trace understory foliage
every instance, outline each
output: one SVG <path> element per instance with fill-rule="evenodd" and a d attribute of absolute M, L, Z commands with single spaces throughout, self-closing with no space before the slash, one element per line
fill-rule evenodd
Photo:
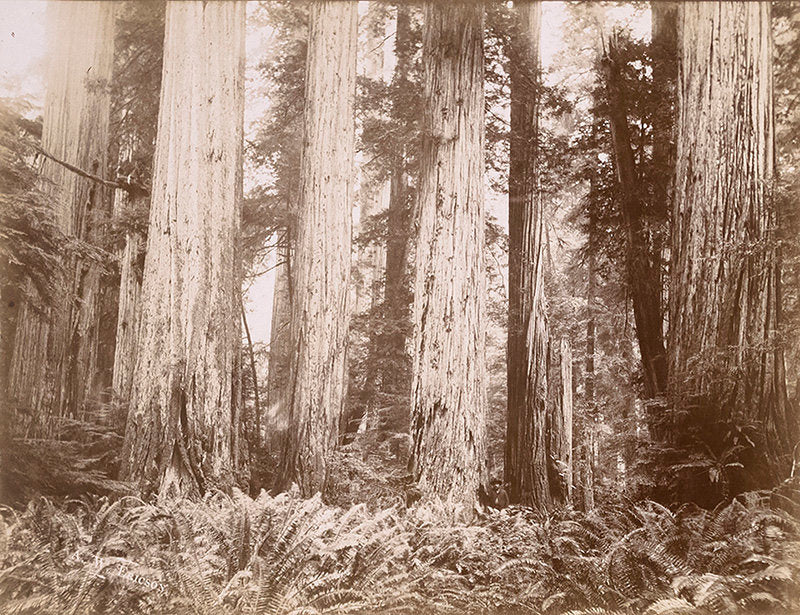
<path fill-rule="evenodd" d="M 130 496 L 115 500 L 85 497 L 57 502 L 42 497 L 33 499 L 24 510 L 0 509 L 0 599 L 4 613 L 161 613 L 168 614 L 269 613 L 643 613 L 654 614 L 791 613 L 800 610 L 800 519 L 785 510 L 778 493 L 747 493 L 710 512 L 688 504 L 674 511 L 653 502 L 619 502 L 585 514 L 569 509 L 543 517 L 526 508 L 490 509 L 469 526 L 448 524 L 442 511 L 430 505 L 397 505 L 371 512 L 364 503 L 345 508 L 325 505 L 319 496 L 304 501 L 291 492 L 272 497 L 264 492 L 255 500 L 237 491 L 231 496 L 211 492 L 201 501 L 180 500 L 155 505 Z"/>

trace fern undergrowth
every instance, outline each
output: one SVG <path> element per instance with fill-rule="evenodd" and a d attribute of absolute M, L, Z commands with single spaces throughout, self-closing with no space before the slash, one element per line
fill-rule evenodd
<path fill-rule="evenodd" d="M 238 492 L 209 494 L 201 501 L 180 500 L 156 505 L 130 496 L 117 499 L 93 496 L 56 502 L 42 497 L 32 500 L 24 510 L 0 509 L 0 612 L 7 614 L 163 614 L 435 613 L 654 614 L 800 613 L 800 520 L 777 505 L 769 493 L 749 493 L 711 512 L 688 505 L 673 511 L 653 502 L 623 503 L 587 513 L 567 509 L 546 517 L 516 506 L 482 515 L 471 525 L 451 525 L 441 512 L 428 504 L 371 511 L 363 504 L 343 508 L 326 505 L 317 497 L 305 500 L 287 493 L 272 497 L 263 492 L 256 500 Z"/>

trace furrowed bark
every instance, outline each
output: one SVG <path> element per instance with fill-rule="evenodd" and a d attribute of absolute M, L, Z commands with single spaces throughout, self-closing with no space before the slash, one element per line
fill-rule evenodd
<path fill-rule="evenodd" d="M 234 382 L 240 353 L 239 323 L 240 269 L 236 257 L 240 218 L 243 129 L 245 2 L 170 2 L 167 7 L 164 60 L 147 249 L 141 294 L 142 312 L 126 434 L 122 457 L 122 477 L 137 482 L 142 493 L 187 495 L 215 488 L 230 489 L 235 460 L 238 383 Z"/>
<path fill-rule="evenodd" d="M 543 214 L 538 185 L 538 98 L 539 42 L 541 24 L 541 4 L 537 2 L 519 2 L 514 4 L 518 19 L 509 50 L 509 70 L 511 81 L 511 122 L 509 188 L 509 311 L 507 360 L 508 398 L 505 461 L 505 477 L 510 501 L 536 507 L 545 511 L 552 504 L 548 473 L 546 426 L 548 397 L 547 359 L 548 337 L 543 290 Z"/>
<path fill-rule="evenodd" d="M 305 130 L 301 167 L 301 188 L 296 249 L 293 265 L 291 394 L 289 430 L 280 473 L 283 488 L 296 481 L 305 497 L 323 490 L 327 477 L 327 459 L 336 444 L 347 388 L 347 342 L 349 318 L 349 284 L 350 280 L 355 127 L 354 108 L 356 77 L 357 3 L 326 1 L 311 4 L 308 56 L 306 67 Z"/>
<path fill-rule="evenodd" d="M 551 347 L 548 352 L 548 369 L 551 375 L 549 382 L 550 387 L 547 411 L 547 462 L 549 486 L 553 502 L 562 507 L 571 502 L 573 485 L 572 434 L 573 404 L 572 393 L 572 359 L 571 348 L 567 339 L 562 338 L 557 348 Z"/>
<path fill-rule="evenodd" d="M 424 109 L 414 303 L 415 345 L 413 368 L 411 433 L 413 440 L 410 462 L 411 472 L 425 498 L 441 500 L 455 512 L 461 505 L 468 515 L 486 478 L 485 445 L 485 333 L 482 319 L 485 303 L 483 169 L 483 6 L 476 3 L 430 3 L 426 5 L 423 51 L 425 66 Z"/>
<path fill-rule="evenodd" d="M 688 412 L 688 419 L 677 427 L 679 434 L 695 431 L 720 456 L 737 445 L 724 437 L 742 428 L 756 447 L 739 438 L 745 450 L 735 458 L 745 465 L 732 486 L 733 490 L 766 486 L 788 475 L 791 464 L 791 450 L 798 437 L 797 416 L 787 399 L 782 346 L 778 339 L 781 306 L 779 256 L 776 238 L 776 213 L 770 190 L 774 174 L 774 140 L 770 3 L 685 3 L 679 8 L 682 32 L 676 179 L 673 214 L 669 344 L 672 404 Z"/>
<path fill-rule="evenodd" d="M 99 325 L 97 315 L 101 273 L 99 263 L 71 254 L 59 284 L 62 289 L 59 304 L 43 316 L 24 303 L 20 311 L 9 378 L 10 393 L 18 407 L 31 411 L 33 424 L 32 434 L 53 434 L 60 416 L 83 417 L 87 397 L 97 392 L 99 371 L 104 367 L 97 362 Z M 79 5 L 72 3 L 56 3 L 48 8 L 49 33 L 53 42 L 47 71 L 42 148 L 56 158 L 98 176 L 105 174 L 110 104 L 108 84 L 112 73 L 114 21 L 114 2 L 87 2 Z M 72 171 L 47 157 L 42 164 L 43 190 L 53 197 L 59 229 L 67 236 L 90 242 L 96 239 L 95 216 L 105 207 L 108 195 L 104 186 Z"/>
<path fill-rule="evenodd" d="M 121 400 L 128 401 L 130 396 L 132 378 L 136 357 L 136 346 L 141 309 L 141 274 L 137 266 L 139 252 L 143 239 L 137 232 L 126 233 L 125 244 L 119 253 L 120 281 L 114 362 L 112 384 L 115 395 Z M 133 198 L 122 190 L 116 189 L 114 203 L 115 215 L 120 215 L 132 202 L 134 198 L 150 200 L 144 194 Z"/>

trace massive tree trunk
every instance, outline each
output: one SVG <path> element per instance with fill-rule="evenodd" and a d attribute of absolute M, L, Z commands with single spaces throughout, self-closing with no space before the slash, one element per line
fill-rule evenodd
<path fill-rule="evenodd" d="M 733 489 L 765 486 L 789 474 L 790 452 L 798 436 L 797 418 L 788 405 L 782 349 L 778 337 L 781 302 L 775 207 L 769 191 L 774 171 L 774 143 L 770 3 L 687 3 L 681 5 L 682 36 L 676 182 L 673 215 L 669 345 L 673 404 L 688 411 L 688 422 L 678 427 L 681 434 L 696 433 L 723 462 L 739 461 L 745 466 L 738 476 L 731 476 Z M 740 428 L 755 445 L 752 449 L 746 438 L 735 436 Z"/>
<path fill-rule="evenodd" d="M 355 136 L 354 107 L 356 76 L 357 4 L 352 2 L 323 1 L 312 3 L 306 71 L 305 128 L 301 168 L 301 189 L 296 248 L 293 266 L 293 291 L 291 332 L 292 348 L 290 422 L 281 471 L 282 487 L 294 480 L 306 497 L 323 489 L 327 476 L 327 457 L 335 446 L 347 388 L 347 345 L 349 316 L 348 295 L 350 282 L 354 145 Z"/>
<path fill-rule="evenodd" d="M 101 270 L 97 263 L 70 254 L 62 280 L 60 304 L 45 315 L 37 314 L 29 305 L 23 305 L 17 329 L 10 375 L 10 393 L 19 406 L 32 412 L 35 425 L 33 433 L 52 433 L 57 417 L 83 414 L 85 398 L 94 391 L 100 366 L 97 361 L 99 321 L 97 311 Z M 53 41 L 47 71 L 42 148 L 56 158 L 95 175 L 105 176 L 110 106 L 109 87 L 113 61 L 114 3 L 106 2 L 54 3 L 48 11 L 49 29 Z M 80 176 L 49 158 L 42 165 L 43 188 L 54 200 L 58 225 L 67 237 L 90 241 L 97 236 L 96 216 L 107 204 L 107 191 L 102 185 Z"/>
<path fill-rule="evenodd" d="M 483 170 L 484 109 L 483 92 L 483 7 L 478 3 L 427 3 L 423 49 L 425 68 L 424 107 L 414 307 L 415 345 L 413 368 L 411 432 L 413 437 L 410 467 L 424 497 L 440 499 L 455 511 L 460 504 L 470 511 L 486 475 L 485 448 L 485 336 L 483 318 L 485 300 Z"/>
<path fill-rule="evenodd" d="M 509 309 L 507 361 L 508 401 L 505 458 L 505 479 L 509 486 L 508 494 L 511 502 L 547 509 L 551 505 L 548 472 L 546 429 L 547 397 L 547 356 L 548 338 L 543 293 L 543 220 L 538 181 L 538 96 L 539 40 L 541 24 L 541 4 L 537 2 L 517 2 L 515 8 L 518 18 L 508 53 L 511 84 L 511 118 L 509 192 Z"/>
<path fill-rule="evenodd" d="M 643 370 L 646 396 L 652 398 L 664 392 L 667 384 L 667 365 L 663 334 L 662 292 L 661 287 L 660 247 L 656 250 L 653 243 L 653 230 L 648 228 L 645 210 L 645 189 L 636 170 L 628 121 L 628 101 L 618 56 L 613 41 L 609 41 L 609 53 L 603 60 L 610 121 L 617 175 L 621 194 L 620 204 L 625 231 L 627 280 L 632 300 L 636 330 Z"/>
<path fill-rule="evenodd" d="M 122 477 L 138 482 L 142 493 L 188 494 L 230 487 L 235 453 L 236 384 L 233 379 L 240 346 L 238 322 L 240 283 L 236 251 L 240 217 L 244 90 L 245 2 L 172 2 L 167 7 L 164 63 L 147 250 L 141 295 L 142 315 L 122 462 Z"/>

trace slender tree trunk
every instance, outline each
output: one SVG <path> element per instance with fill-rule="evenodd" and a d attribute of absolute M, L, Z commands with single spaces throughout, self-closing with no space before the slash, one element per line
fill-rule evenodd
<path fill-rule="evenodd" d="M 289 367 L 291 360 L 291 350 L 290 328 L 292 304 L 291 282 L 292 270 L 291 263 L 293 250 L 289 229 L 277 250 L 271 319 L 267 389 L 267 405 L 263 428 L 267 434 L 285 430 L 288 423 L 288 405 Z"/>
<path fill-rule="evenodd" d="M 355 295 L 353 309 L 353 313 L 358 314 L 368 312 L 378 303 L 378 299 L 382 292 L 382 273 L 384 268 L 385 252 L 384 246 L 373 243 L 355 250 L 354 260 L 357 265 L 359 275 L 354 276 Z M 364 78 L 374 82 L 384 82 L 386 58 L 386 50 L 384 44 L 386 36 L 387 10 L 381 3 L 369 3 L 364 20 L 365 24 L 362 30 L 365 50 L 362 74 Z M 359 170 L 360 178 L 358 200 L 360 210 L 358 227 L 353 234 L 359 235 L 372 216 L 388 209 L 389 198 L 389 183 L 373 165 L 361 165 Z"/>
<path fill-rule="evenodd" d="M 113 367 L 111 378 L 111 388 L 127 414 L 132 378 L 136 357 L 136 345 L 141 308 L 140 301 L 146 235 L 128 223 L 149 212 L 150 196 L 147 186 L 151 185 L 153 150 L 158 121 L 158 106 L 163 64 L 163 51 L 165 3 L 138 3 L 122 2 L 117 17 L 117 37 L 123 37 L 115 51 L 115 63 L 112 88 L 112 132 L 110 148 L 113 160 L 117 162 L 116 176 L 128 184 L 128 190 L 115 189 L 112 212 L 114 223 L 126 226 L 124 244 L 117 252 L 119 283 L 110 306 L 116 317 L 112 319 L 114 324 Z M 125 38 L 129 32 L 150 33 L 131 40 Z M 147 67 L 146 84 L 141 73 L 133 67 Z"/>
<path fill-rule="evenodd" d="M 118 253 L 120 272 L 120 285 L 118 299 L 118 308 L 115 351 L 112 384 L 115 395 L 123 401 L 129 401 L 132 378 L 136 357 L 136 346 L 140 317 L 141 275 L 138 264 L 142 238 L 138 233 L 131 231 L 126 234 L 124 248 Z M 114 202 L 115 216 L 121 215 L 132 203 L 130 195 L 117 188 Z M 134 197 L 149 201 L 149 197 L 143 196 Z"/>
<path fill-rule="evenodd" d="M 517 21 L 509 51 L 509 69 L 511 81 L 511 119 L 509 193 L 509 311 L 507 360 L 508 398 L 505 461 L 505 479 L 509 486 L 508 494 L 511 502 L 547 509 L 551 505 L 548 475 L 547 444 L 545 431 L 548 393 L 547 364 L 548 337 L 544 304 L 542 280 L 543 219 L 538 182 L 538 96 L 539 42 L 541 23 L 541 4 L 537 2 L 516 2 Z"/>
<path fill-rule="evenodd" d="M 255 427 L 256 435 L 255 442 L 257 447 L 260 448 L 262 440 L 262 423 L 261 425 L 262 413 L 260 394 L 253 342 L 243 302 L 241 304 L 241 318 L 248 346 L 248 352 L 249 364 L 253 386 L 254 400 Z"/>
<path fill-rule="evenodd" d="M 566 478 L 566 503 L 572 502 L 574 480 L 573 475 L 573 371 L 571 346 L 566 338 L 562 338 L 561 342 L 560 363 L 560 408 L 563 419 L 563 429 L 560 434 L 560 451 L 559 458 L 564 462 Z"/>
<path fill-rule="evenodd" d="M 460 504 L 469 512 L 486 478 L 485 443 L 485 336 L 483 318 L 485 300 L 483 170 L 484 109 L 483 92 L 483 8 L 480 3 L 427 3 L 423 48 L 425 71 L 423 129 L 416 264 L 414 318 L 416 330 L 413 368 L 411 433 L 413 438 L 410 465 L 413 476 L 425 498 L 440 499 L 455 511 Z"/>
<path fill-rule="evenodd" d="M 365 435 L 372 437 L 377 423 L 382 371 L 380 363 L 381 324 L 373 324 L 369 331 L 366 347 L 367 357 L 364 380 L 357 395 L 351 395 L 340 428 L 343 443 L 349 443 L 365 421 L 367 426 Z M 355 250 L 353 283 L 354 291 L 353 314 L 367 316 L 370 322 L 375 323 L 381 316 L 386 251 L 385 245 L 371 243 L 365 246 L 357 246 Z M 365 49 L 361 71 L 364 78 L 372 82 L 386 83 L 386 47 L 383 43 L 386 37 L 387 11 L 383 3 L 370 3 L 363 21 L 362 33 Z M 358 226 L 353 235 L 360 235 L 375 215 L 387 210 L 390 198 L 390 183 L 383 175 L 380 168 L 371 164 L 361 165 L 358 200 L 360 210 Z M 362 442 L 362 450 L 365 455 L 367 451 L 366 442 Z"/>
<path fill-rule="evenodd" d="M 408 166 L 407 153 L 404 147 L 399 147 L 392 162 L 389 199 L 388 220 L 389 235 L 387 240 L 384 297 L 385 317 L 389 327 L 382 352 L 384 356 L 381 384 L 384 393 L 402 396 L 394 412 L 396 426 L 407 427 L 409 411 L 410 381 L 410 363 L 406 347 L 411 328 L 412 279 L 408 268 L 413 238 L 413 200 L 408 180 Z M 413 49 L 410 6 L 398 3 L 397 11 L 395 53 L 396 63 L 393 84 L 399 97 L 391 102 L 397 116 L 401 114 L 401 105 L 405 103 L 399 93 L 413 87 L 410 77 Z M 412 127 L 404 126 L 404 130 L 407 134 Z"/>
<path fill-rule="evenodd" d="M 586 435 L 586 440 L 581 447 L 581 451 L 583 467 L 583 483 L 582 487 L 583 499 L 583 506 L 585 511 L 591 511 L 595 506 L 594 473 L 594 469 L 595 465 L 593 452 L 595 447 L 595 430 L 593 424 L 590 425 Z"/>
<path fill-rule="evenodd" d="M 656 251 L 653 245 L 652 232 L 647 226 L 645 215 L 644 188 L 639 180 L 633 153 L 627 114 L 627 99 L 616 50 L 613 41 L 609 41 L 609 53 L 603 60 L 608 98 L 609 114 L 615 156 L 617 175 L 621 191 L 621 208 L 625 229 L 627 278 L 633 305 L 637 337 L 643 367 L 646 397 L 652 398 L 664 392 L 667 384 L 667 364 L 664 344 L 661 282 L 660 249 Z"/>
<path fill-rule="evenodd" d="M 772 92 L 771 4 L 745 3 L 683 3 L 680 10 L 682 35 L 676 182 L 673 214 L 669 344 L 673 402 L 678 409 L 689 410 L 689 420 L 678 431 L 694 430 L 718 456 L 732 450 L 737 442 L 724 436 L 741 428 L 756 445 L 735 457 L 745 466 L 733 489 L 763 487 L 789 475 L 792 448 L 798 437 L 797 417 L 787 400 L 782 346 L 778 339 L 781 298 L 775 208 L 770 191 L 774 170 L 774 136 Z M 749 446 L 743 437 L 737 443 Z M 747 427 L 755 420 L 759 427 Z"/>
<path fill-rule="evenodd" d="M 653 152 L 652 157 L 654 173 L 653 190 L 653 203 L 655 208 L 666 217 L 670 209 L 669 188 L 675 170 L 675 150 L 673 136 L 673 131 L 675 120 L 675 89 L 677 77 L 677 25 L 678 3 L 669 1 L 650 2 L 652 19 L 651 34 L 653 62 L 653 82 L 666 96 L 652 117 L 653 131 Z M 656 243 L 655 247 L 660 251 L 661 243 Z"/>
<path fill-rule="evenodd" d="M 590 220 L 587 273 L 587 323 L 585 369 L 584 379 L 586 416 L 581 453 L 583 467 L 582 474 L 583 481 L 582 485 L 584 510 L 588 511 L 594 509 L 594 460 L 593 456 L 595 433 L 594 423 L 596 414 L 595 387 L 595 359 L 596 309 L 595 301 L 596 291 L 596 274 L 595 253 L 593 245 L 594 237 L 594 221 Z"/>
<path fill-rule="evenodd" d="M 70 255 L 64 277 L 59 281 L 62 291 L 60 304 L 45 315 L 38 314 L 28 305 L 22 306 L 15 339 L 9 385 L 10 393 L 19 406 L 31 410 L 36 425 L 33 433 L 52 433 L 58 416 L 83 414 L 85 398 L 94 391 L 97 374 L 98 328 L 97 307 L 100 277 L 99 264 Z M 53 42 L 47 71 L 42 148 L 55 157 L 95 175 L 105 175 L 110 106 L 109 89 L 113 60 L 114 2 L 88 2 L 84 3 L 54 3 L 48 10 L 49 30 Z M 45 159 L 42 167 L 43 189 L 54 198 L 59 229 L 68 237 L 91 241 L 97 236 L 95 222 L 107 199 L 107 191 L 103 186 L 78 175 L 49 159 Z"/>
<path fill-rule="evenodd" d="M 354 107 L 356 76 L 357 4 L 352 2 L 321 1 L 311 4 L 308 56 L 306 68 L 305 132 L 301 166 L 301 189 L 297 241 L 293 269 L 291 399 L 290 423 L 281 472 L 282 487 L 295 481 L 306 497 L 323 489 L 327 476 L 327 457 L 335 447 L 347 389 L 347 344 L 349 315 L 348 296 L 350 282 L 354 145 L 355 136 Z"/>
<path fill-rule="evenodd" d="M 127 428 L 122 457 L 122 477 L 138 482 L 142 493 L 186 494 L 230 488 L 236 453 L 237 384 L 234 377 L 241 346 L 237 319 L 240 283 L 236 252 L 240 217 L 243 129 L 245 2 L 171 2 L 167 8 L 164 61 L 147 250 L 141 295 L 142 313 Z"/>
<path fill-rule="evenodd" d="M 571 502 L 573 485 L 572 437 L 573 425 L 572 357 L 571 348 L 567 339 L 562 338 L 557 349 L 551 349 L 549 370 L 551 375 L 549 382 L 551 386 L 547 410 L 547 455 L 549 488 L 554 503 L 563 506 Z"/>

